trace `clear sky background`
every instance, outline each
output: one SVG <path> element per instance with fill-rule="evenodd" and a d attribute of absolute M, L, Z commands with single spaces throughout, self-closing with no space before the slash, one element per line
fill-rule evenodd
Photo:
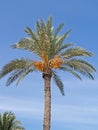
<path fill-rule="evenodd" d="M 94 57 L 86 59 L 98 70 L 98 0 L 0 0 L 0 69 L 7 63 L 11 60 L 16 58 L 27 57 L 33 58 L 32 54 L 26 51 L 15 50 L 11 50 L 10 46 L 28 35 L 24 31 L 25 27 L 28 26 L 35 30 L 35 23 L 38 19 L 42 18 L 46 21 L 49 16 L 53 16 L 53 22 L 54 28 L 58 26 L 61 22 L 65 23 L 62 33 L 66 32 L 71 27 L 72 31 L 67 39 L 67 42 L 73 42 L 75 45 L 80 46 L 94 53 Z M 61 95 L 58 89 L 52 81 L 52 113 L 51 130 L 98 130 L 98 74 L 95 75 L 95 79 L 96 80 L 92 81 L 86 78 L 81 82 L 76 79 L 71 75 L 67 73 L 64 75 L 60 74 L 65 86 L 65 96 Z M 8 87 L 5 86 L 7 76 L 0 80 L 0 113 L 7 111 L 11 111 L 15 113 L 17 119 L 21 121 L 26 130 L 42 130 L 43 124 L 43 112 L 44 98 L 43 81 L 40 73 L 33 73 L 25 78 L 16 88 L 15 83 Z"/>

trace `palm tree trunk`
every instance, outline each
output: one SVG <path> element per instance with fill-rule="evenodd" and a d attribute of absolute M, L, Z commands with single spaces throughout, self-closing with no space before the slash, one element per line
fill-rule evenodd
<path fill-rule="evenodd" d="M 51 81 L 51 75 L 47 74 L 44 74 L 43 79 L 44 77 L 44 90 L 45 96 L 44 94 L 45 98 L 44 96 L 45 100 L 44 98 L 45 101 L 44 108 L 44 119 L 43 130 L 50 130 L 51 114 L 51 89 L 50 85 Z"/>

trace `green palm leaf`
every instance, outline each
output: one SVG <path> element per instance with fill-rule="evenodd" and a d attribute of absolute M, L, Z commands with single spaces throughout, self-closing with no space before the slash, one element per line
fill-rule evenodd
<path fill-rule="evenodd" d="M 69 66 L 75 69 L 81 68 L 91 72 L 94 72 L 95 74 L 96 71 L 94 67 L 92 65 L 85 61 L 80 59 L 74 59 L 76 58 L 69 60 L 65 60 L 64 64 Z"/>
<path fill-rule="evenodd" d="M 96 71 L 94 67 L 92 65 L 85 61 L 80 59 L 72 59 L 70 60 L 65 60 L 65 61 L 63 65 L 67 66 L 75 70 L 76 71 L 80 72 L 81 74 L 85 75 L 90 78 L 93 79 L 95 78 L 92 76 L 92 73 L 95 73 Z"/>
<path fill-rule="evenodd" d="M 37 36 L 35 32 L 34 32 L 28 27 L 26 27 L 25 32 L 28 33 L 28 36 L 29 34 L 32 39 L 33 40 L 37 42 L 38 42 Z"/>
<path fill-rule="evenodd" d="M 82 48 L 78 47 L 73 47 L 75 48 L 71 48 L 67 50 L 66 51 L 61 53 L 62 56 L 64 56 L 64 58 L 71 58 L 77 56 L 90 56 L 94 55 L 90 52 L 89 52 Z"/>
<path fill-rule="evenodd" d="M 20 58 L 22 59 L 17 59 L 12 61 L 4 66 L 0 74 L 0 78 L 4 77 L 6 75 L 11 72 L 15 70 L 20 70 L 30 66 L 32 66 L 32 61 L 28 59 L 24 58 Z"/>
<path fill-rule="evenodd" d="M 58 68 L 63 71 L 66 71 L 72 74 L 77 78 L 81 80 L 83 79 L 78 75 L 80 74 L 78 74 L 73 70 L 65 66 L 63 67 Z"/>
<path fill-rule="evenodd" d="M 14 113 L 10 112 L 5 112 L 2 114 L 0 114 L 0 130 L 24 130 L 24 128 L 22 126 L 21 122 L 15 119 L 17 118 L 15 117 Z"/>
<path fill-rule="evenodd" d="M 58 75 L 57 75 L 55 71 L 53 71 L 53 78 L 55 83 L 59 89 L 62 95 L 64 95 L 64 86 L 61 80 Z"/>
<path fill-rule="evenodd" d="M 63 27 L 64 25 L 64 23 L 63 23 L 61 24 L 60 24 L 57 28 L 54 33 L 54 37 L 57 37 L 58 35 L 58 34 Z"/>
<path fill-rule="evenodd" d="M 32 72 L 36 69 L 33 67 L 33 64 L 31 60 L 24 58 L 20 58 L 22 59 L 17 59 L 12 61 L 4 66 L 0 74 L 0 78 L 1 78 L 8 74 L 9 73 L 11 73 L 6 83 L 7 87 L 9 85 L 16 80 L 17 80 L 17 85 L 21 79 L 22 80 L 25 76 L 31 72 Z"/>
<path fill-rule="evenodd" d="M 18 85 L 20 81 L 24 79 L 27 75 L 35 70 L 35 68 L 30 68 L 26 70 L 24 70 L 26 71 L 22 73 L 19 77 L 17 81 L 16 85 Z"/>
<path fill-rule="evenodd" d="M 16 44 L 15 44 L 10 47 L 14 49 L 18 49 L 27 50 L 33 52 L 35 51 L 35 47 L 34 42 L 32 39 L 28 38 L 24 38 Z"/>
<path fill-rule="evenodd" d="M 60 47 L 59 48 L 57 52 L 55 53 L 59 54 L 57 53 L 63 53 L 61 52 L 74 44 L 71 43 L 67 43 L 65 44 Z M 61 55 L 62 54 L 60 54 L 60 55 Z"/>
<path fill-rule="evenodd" d="M 66 37 L 67 39 L 68 34 L 72 31 L 70 30 L 63 35 L 64 36 L 59 36 L 57 40 L 56 45 L 57 49 L 60 48 L 63 43 L 63 42 L 65 39 Z"/>
<path fill-rule="evenodd" d="M 17 80 L 16 86 L 17 85 L 18 85 L 19 82 L 23 79 L 24 79 L 24 77 L 35 70 L 34 68 L 29 67 L 22 69 L 18 70 L 14 70 L 14 72 L 12 72 L 8 79 L 6 83 L 6 86 L 8 86 L 12 83 Z"/>
<path fill-rule="evenodd" d="M 53 27 L 52 29 L 52 17 L 50 16 L 47 21 L 46 24 L 46 31 L 47 35 L 51 38 L 52 34 L 53 29 L 52 31 Z"/>

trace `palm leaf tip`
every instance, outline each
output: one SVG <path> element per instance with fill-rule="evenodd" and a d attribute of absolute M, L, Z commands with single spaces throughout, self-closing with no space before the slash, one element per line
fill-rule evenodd
<path fill-rule="evenodd" d="M 92 57 L 93 55 L 94 54 L 82 48 L 80 48 L 80 53 L 82 52 L 83 54 L 83 56 L 87 56 Z M 80 54 L 80 55 L 81 55 L 82 54 Z"/>
<path fill-rule="evenodd" d="M 29 27 L 26 27 L 25 30 L 26 33 L 30 34 L 31 30 Z"/>
<path fill-rule="evenodd" d="M 88 72 L 88 77 L 93 80 L 94 80 L 94 78 L 92 74 Z"/>
<path fill-rule="evenodd" d="M 63 22 L 62 24 L 60 24 L 57 28 L 54 33 L 55 38 L 63 27 L 64 25 L 64 24 Z"/>

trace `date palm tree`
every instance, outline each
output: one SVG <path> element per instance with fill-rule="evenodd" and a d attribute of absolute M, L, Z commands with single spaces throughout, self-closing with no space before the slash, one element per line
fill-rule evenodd
<path fill-rule="evenodd" d="M 16 120 L 16 118 L 14 114 L 15 113 L 9 112 L 5 112 L 2 114 L 0 114 L 0 130 L 24 130 L 24 128 L 22 126 L 20 121 Z"/>
<path fill-rule="evenodd" d="M 12 82 L 17 80 L 17 84 L 26 76 L 30 73 L 35 71 L 36 70 L 41 71 L 44 82 L 45 105 L 44 108 L 44 117 L 43 130 L 50 130 L 51 112 L 51 87 L 50 82 L 51 84 L 51 77 L 54 80 L 62 95 L 64 95 L 64 86 L 62 81 L 57 73 L 57 70 L 71 73 L 72 75 L 81 80 L 83 78 L 79 75 L 82 74 L 90 79 L 94 79 L 93 74 L 95 71 L 94 67 L 89 63 L 81 58 L 84 57 L 89 57 L 93 56 L 93 54 L 80 47 L 75 46 L 71 43 L 64 43 L 64 41 L 67 37 L 71 30 L 67 31 L 64 35 L 60 35 L 59 33 L 64 25 L 65 24 L 61 24 L 54 30 L 52 23 L 52 17 L 49 17 L 47 21 L 45 23 L 43 19 L 38 20 L 36 23 L 36 31 L 31 30 L 29 27 L 26 27 L 25 31 L 28 35 L 28 37 L 26 37 L 21 40 L 17 43 L 11 46 L 14 50 L 15 49 L 27 50 L 31 52 L 39 58 L 39 61 L 26 58 L 22 58 L 13 60 L 7 64 L 3 67 L 0 74 L 0 78 L 4 77 L 5 76 L 10 73 L 11 74 L 8 79 L 6 83 L 7 86 L 11 84 Z"/>

